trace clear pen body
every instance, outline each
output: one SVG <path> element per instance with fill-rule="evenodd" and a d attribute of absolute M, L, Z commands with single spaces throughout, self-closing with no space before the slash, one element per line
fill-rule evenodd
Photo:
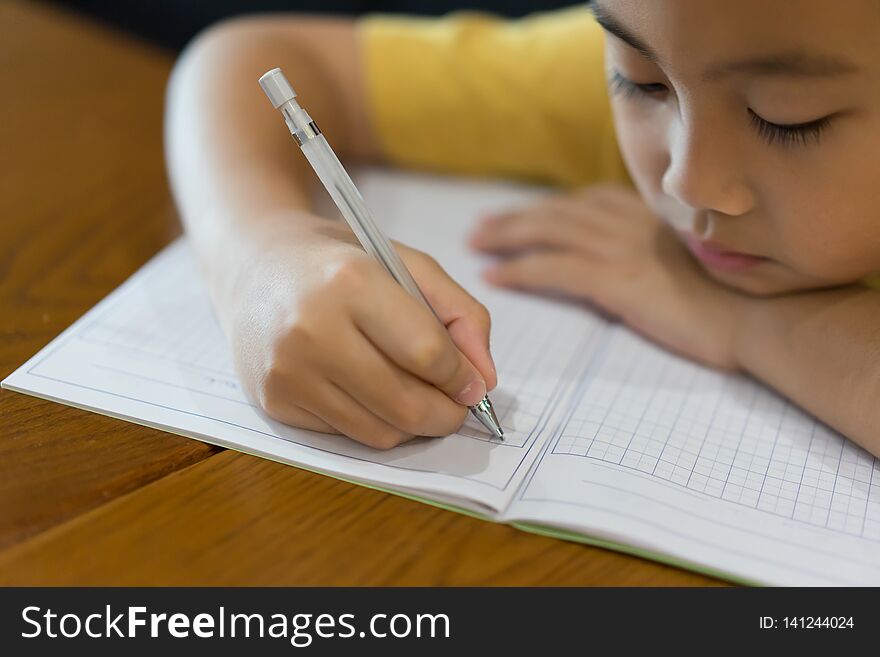
<path fill-rule="evenodd" d="M 436 314 L 388 238 L 378 228 L 360 193 L 330 147 L 323 134 L 318 134 L 301 143 L 301 150 L 315 171 L 324 186 L 340 210 L 344 218 L 366 251 L 378 259 L 398 283 L 427 307 L 442 325 L 442 322 Z"/>

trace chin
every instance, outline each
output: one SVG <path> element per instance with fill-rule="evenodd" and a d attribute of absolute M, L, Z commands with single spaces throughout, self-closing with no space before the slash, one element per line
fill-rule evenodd
<path fill-rule="evenodd" d="M 742 272 L 736 272 L 717 270 L 703 266 L 704 270 L 708 276 L 717 282 L 734 290 L 757 297 L 767 297 L 825 287 L 813 281 L 797 281 L 797 276 L 768 263 L 755 267 L 748 271 Z"/>

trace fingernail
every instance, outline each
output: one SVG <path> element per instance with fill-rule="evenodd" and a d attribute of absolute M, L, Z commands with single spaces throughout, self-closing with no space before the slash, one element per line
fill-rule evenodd
<path fill-rule="evenodd" d="M 456 401 L 461 404 L 468 406 L 473 406 L 480 402 L 486 395 L 486 385 L 482 378 L 476 378 L 468 383 L 457 396 Z"/>

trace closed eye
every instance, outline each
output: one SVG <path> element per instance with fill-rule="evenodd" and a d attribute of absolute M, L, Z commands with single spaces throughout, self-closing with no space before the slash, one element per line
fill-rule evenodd
<path fill-rule="evenodd" d="M 818 143 L 824 132 L 831 124 L 831 116 L 823 117 L 812 121 L 794 124 L 778 124 L 767 121 L 749 108 L 749 117 L 753 126 L 761 137 L 771 145 L 776 144 L 786 147 L 791 146 L 803 146 L 812 143 Z"/>
<path fill-rule="evenodd" d="M 665 84 L 659 83 L 637 83 L 623 76 L 616 70 L 612 70 L 609 80 L 610 89 L 612 93 L 621 95 L 625 98 L 631 98 L 637 96 L 648 98 L 662 99 L 668 90 Z"/>
<path fill-rule="evenodd" d="M 784 147 L 801 146 L 818 143 L 821 137 L 831 124 L 832 116 L 823 117 L 812 121 L 793 124 L 779 124 L 768 121 L 749 108 L 748 113 L 751 124 L 761 138 L 770 145 L 776 145 Z M 629 79 L 616 70 L 612 70 L 609 79 L 609 87 L 613 94 L 635 99 L 664 100 L 669 88 L 663 83 L 638 83 Z"/>

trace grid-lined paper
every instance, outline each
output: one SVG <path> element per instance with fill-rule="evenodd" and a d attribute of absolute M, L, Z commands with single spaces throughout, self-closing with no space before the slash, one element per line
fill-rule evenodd
<path fill-rule="evenodd" d="M 603 354 L 578 392 L 573 411 L 553 447 L 553 453 L 579 456 L 633 470 L 703 495 L 819 527 L 880 541 L 880 464 L 871 454 L 829 429 L 776 394 L 742 376 L 724 374 L 672 356 L 626 331 L 616 329 L 610 336 Z"/>

